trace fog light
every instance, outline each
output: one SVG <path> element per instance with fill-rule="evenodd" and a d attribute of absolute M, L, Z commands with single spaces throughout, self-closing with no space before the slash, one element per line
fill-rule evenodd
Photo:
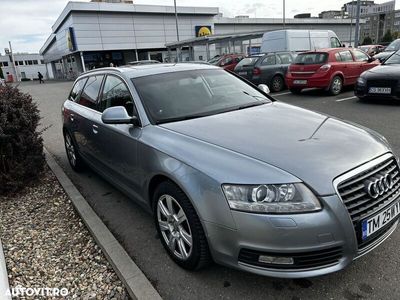
<path fill-rule="evenodd" d="M 290 265 L 294 264 L 294 261 L 292 257 L 278 257 L 270 256 L 260 255 L 258 261 L 262 263 L 271 264 L 275 264 Z"/>

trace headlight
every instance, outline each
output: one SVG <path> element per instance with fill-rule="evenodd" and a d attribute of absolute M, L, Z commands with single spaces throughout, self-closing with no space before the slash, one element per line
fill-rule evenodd
<path fill-rule="evenodd" d="M 366 84 L 366 79 L 362 77 L 359 77 L 357 80 L 357 84 L 361 86 L 367 85 Z"/>
<path fill-rule="evenodd" d="M 317 211 L 321 209 L 321 204 L 314 194 L 303 184 L 299 183 L 291 184 L 239 185 L 226 184 L 222 185 L 223 191 L 231 209 L 250 212 L 261 213 L 293 213 Z"/>

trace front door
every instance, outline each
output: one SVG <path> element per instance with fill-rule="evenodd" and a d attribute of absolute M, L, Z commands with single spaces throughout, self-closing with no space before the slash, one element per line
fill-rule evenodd
<path fill-rule="evenodd" d="M 141 133 L 141 128 L 128 124 L 104 124 L 101 119 L 101 113 L 109 107 L 124 106 L 130 116 L 137 115 L 134 103 L 129 89 L 124 81 L 119 77 L 112 75 L 108 75 L 105 80 L 103 89 L 94 122 L 96 127 L 95 142 L 96 154 L 106 174 L 110 174 L 110 179 L 114 181 L 124 189 L 131 194 L 139 195 L 139 185 L 137 149 L 138 140 Z M 140 199 L 140 197 L 135 198 Z"/>

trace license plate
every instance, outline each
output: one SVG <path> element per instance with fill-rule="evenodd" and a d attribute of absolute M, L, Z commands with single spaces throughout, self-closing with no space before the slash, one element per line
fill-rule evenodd
<path fill-rule="evenodd" d="M 307 84 L 307 80 L 294 80 L 293 82 L 294 84 L 303 85 Z"/>
<path fill-rule="evenodd" d="M 246 71 L 242 71 L 237 73 L 240 75 L 247 75 L 247 72 Z"/>
<path fill-rule="evenodd" d="M 396 201 L 398 202 L 394 204 L 388 208 L 371 218 L 363 220 L 362 223 L 362 239 L 364 240 L 388 224 L 400 214 L 400 201 Z"/>
<path fill-rule="evenodd" d="M 369 93 L 376 94 L 391 94 L 391 88 L 374 87 L 370 87 L 369 89 Z"/>

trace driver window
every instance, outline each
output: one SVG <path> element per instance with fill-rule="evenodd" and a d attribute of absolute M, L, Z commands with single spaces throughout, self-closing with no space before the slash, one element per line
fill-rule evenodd
<path fill-rule="evenodd" d="M 122 80 L 117 77 L 113 76 L 107 76 L 103 89 L 101 101 L 98 110 L 101 112 L 110 107 L 121 106 L 125 107 L 129 115 L 129 116 L 133 116 L 135 109 L 132 97 L 130 92 L 127 86 Z"/>
<path fill-rule="evenodd" d="M 267 55 L 263 60 L 261 64 L 264 65 L 275 65 L 276 63 L 276 59 L 274 54 L 270 55 Z"/>

